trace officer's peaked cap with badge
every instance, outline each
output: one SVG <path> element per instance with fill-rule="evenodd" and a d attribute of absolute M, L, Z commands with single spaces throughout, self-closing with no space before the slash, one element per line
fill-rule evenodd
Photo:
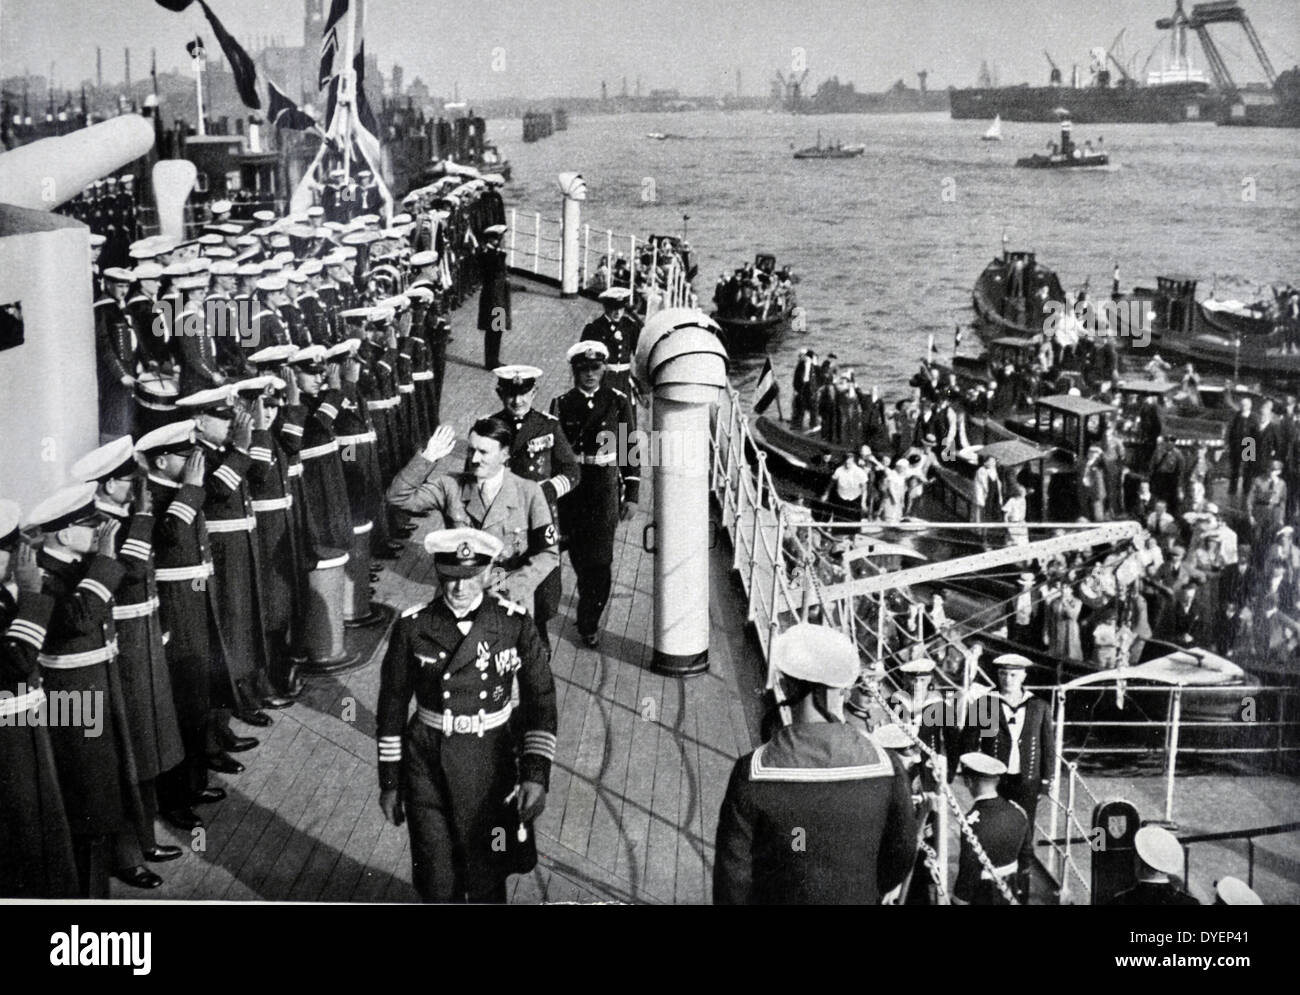
<path fill-rule="evenodd" d="M 566 351 L 566 358 L 575 369 L 579 369 L 602 365 L 607 362 L 609 355 L 608 348 L 601 342 L 594 340 L 585 340 L 577 343 Z"/>
<path fill-rule="evenodd" d="M 289 361 L 297 353 L 298 348 L 291 344 L 269 346 L 257 351 L 248 357 L 249 362 L 257 366 L 272 365 L 279 366 Z"/>
<path fill-rule="evenodd" d="M 94 498 L 97 488 L 94 483 L 78 483 L 63 487 L 36 505 L 27 515 L 26 526 L 39 528 L 42 532 L 53 533 L 70 526 L 81 524 L 93 524 L 96 517 Z"/>
<path fill-rule="evenodd" d="M 516 364 L 497 367 L 493 370 L 493 374 L 498 378 L 497 389 L 504 394 L 515 395 L 527 393 L 535 387 L 537 381 L 543 374 L 542 370 L 534 366 Z"/>
<path fill-rule="evenodd" d="M 133 476 L 137 466 L 134 456 L 134 446 L 129 435 L 114 440 L 95 449 L 78 459 L 70 468 L 70 475 L 84 482 L 97 482 Z"/>
<path fill-rule="evenodd" d="M 289 360 L 290 365 L 309 373 L 322 373 L 326 371 L 326 351 L 323 345 L 316 344 L 297 350 Z"/>
<path fill-rule="evenodd" d="M 220 416 L 233 412 L 232 397 L 232 389 L 228 386 L 220 386 L 199 391 L 178 399 L 175 404 L 179 408 L 194 412 Z"/>
<path fill-rule="evenodd" d="M 625 287 L 610 287 L 599 294 L 598 299 L 601 303 L 607 306 L 616 305 L 625 305 L 631 298 L 631 291 Z"/>
<path fill-rule="evenodd" d="M 1144 863 L 1155 870 L 1169 875 L 1182 875 L 1184 867 L 1184 851 L 1177 838 L 1165 828 L 1153 825 L 1146 825 L 1138 830 L 1134 838 L 1134 847 L 1139 858 Z"/>
<path fill-rule="evenodd" d="M 187 453 L 194 447 L 194 423 L 188 419 L 171 423 L 146 433 L 135 443 L 135 453 L 144 458 L 158 455 Z"/>
<path fill-rule="evenodd" d="M 788 677 L 833 688 L 849 688 L 856 682 L 860 668 L 857 649 L 846 634 L 825 626 L 808 623 L 798 623 L 772 639 L 771 656 L 773 667 Z"/>
<path fill-rule="evenodd" d="M 337 360 L 341 361 L 343 357 L 357 354 L 362 340 L 354 338 L 349 338 L 326 348 L 326 358 L 329 360 Z"/>
<path fill-rule="evenodd" d="M 286 385 L 283 379 L 273 374 L 263 374 L 235 382 L 232 386 L 233 391 L 238 394 L 257 394 L 266 392 L 268 388 L 275 390 L 283 390 Z"/>
<path fill-rule="evenodd" d="M 959 762 L 962 770 L 970 772 L 975 775 L 985 777 L 999 777 L 1007 772 L 1006 764 L 991 755 L 980 752 L 970 752 L 961 755 Z"/>
<path fill-rule="evenodd" d="M 481 572 L 499 555 L 503 548 L 501 541 L 488 533 L 472 528 L 453 528 L 431 531 L 424 540 L 424 548 L 433 558 L 436 570 L 441 576 L 449 578 L 463 578 L 473 576 Z"/>

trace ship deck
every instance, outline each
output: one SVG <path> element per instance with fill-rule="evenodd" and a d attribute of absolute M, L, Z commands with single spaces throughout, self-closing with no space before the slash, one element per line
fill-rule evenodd
<path fill-rule="evenodd" d="M 599 651 L 580 646 L 573 623 L 574 577 L 564 557 L 565 602 L 551 632 L 559 712 L 559 744 L 546 811 L 537 824 L 540 864 L 531 874 L 510 879 L 512 902 L 702 903 L 710 900 L 713 845 L 718 811 L 733 761 L 756 745 L 765 666 L 745 621 L 745 606 L 731 575 L 731 552 L 724 540 L 712 555 L 710 672 L 682 681 L 651 672 L 652 559 L 639 541 L 652 512 L 652 489 L 645 480 L 637 519 L 620 529 L 614 562 L 614 587 Z M 156 867 L 166 880 L 161 890 L 144 893 L 113 882 L 113 898 L 132 900 L 414 902 L 407 829 L 387 825 L 378 807 L 374 712 L 387 627 L 348 631 L 348 648 L 362 654 L 363 665 L 345 674 L 314 678 L 302 700 L 266 730 L 248 730 L 263 740 L 258 749 L 238 755 L 248 770 L 237 776 L 212 775 L 230 794 L 224 802 L 201 808 L 208 828 L 191 838 L 159 824 L 159 841 L 181 844 L 191 851 L 178 861 Z M 562 355 L 596 307 L 536 284 L 517 282 L 513 303 L 514 331 L 506 335 L 502 354 L 508 361 L 534 363 L 548 372 L 539 395 L 545 399 L 569 387 Z M 1300 819 L 1295 780 L 1216 776 L 1205 791 L 1180 790 L 1178 815 L 1190 826 L 1230 828 Z M 497 407 L 470 301 L 453 315 L 443 415 L 463 439 L 475 417 Z M 418 546 L 424 524 L 404 554 L 381 573 L 375 600 L 401 610 L 434 595 L 431 565 Z M 1268 900 L 1300 901 L 1300 833 L 1261 839 Z M 1192 873 L 1206 895 L 1209 869 L 1246 876 L 1242 843 L 1198 845 Z M 1160 780 L 1138 779 L 1123 786 L 1148 818 L 1159 814 Z M 954 861 L 959 845 L 954 831 L 949 851 Z"/>

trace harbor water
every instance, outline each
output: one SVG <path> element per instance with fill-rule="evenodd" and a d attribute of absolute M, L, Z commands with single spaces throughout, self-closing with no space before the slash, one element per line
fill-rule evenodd
<path fill-rule="evenodd" d="M 687 236 L 701 265 L 695 286 L 708 309 L 717 275 L 766 250 L 795 271 L 809 331 L 788 334 L 770 348 L 784 391 L 798 351 L 811 345 L 857 371 L 859 385 L 879 384 L 885 396 L 897 396 L 934 334 L 941 357 L 952 352 L 954 326 L 970 324 L 970 288 L 985 263 L 1000 251 L 1004 231 L 1010 248 L 1032 249 L 1073 290 L 1088 280 L 1091 294 L 1108 295 L 1116 261 L 1123 286 L 1153 285 L 1155 274 L 1183 273 L 1201 279 L 1199 295 L 1251 301 L 1300 276 L 1300 132 L 1285 129 L 1216 127 L 1211 124 L 1076 126 L 1075 140 L 1101 142 L 1115 164 L 1109 171 L 1015 170 L 1014 159 L 1044 149 L 1060 135 L 1053 124 L 1005 123 L 1002 142 L 982 142 L 983 122 L 955 121 L 942 114 L 800 116 L 706 112 L 579 117 L 544 143 L 501 142 L 517 179 L 504 190 L 510 205 L 558 217 L 557 172 L 576 168 L 589 184 L 584 221 L 621 232 L 680 235 L 687 214 Z M 792 150 L 813 143 L 820 128 L 823 142 L 864 143 L 865 156 L 846 160 L 794 161 Z M 756 375 L 762 356 L 738 363 L 734 376 L 741 385 Z M 493 121 L 489 135 L 516 136 L 518 121 Z M 975 336 L 967 334 L 963 352 L 977 348 Z"/>

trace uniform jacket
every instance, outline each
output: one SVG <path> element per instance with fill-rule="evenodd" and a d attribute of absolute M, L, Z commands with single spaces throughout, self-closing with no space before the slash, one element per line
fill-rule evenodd
<path fill-rule="evenodd" d="M 641 329 L 640 322 L 623 311 L 616 321 L 611 321 L 607 315 L 602 313 L 584 326 L 579 341 L 600 341 L 609 351 L 607 366 L 616 371 L 631 364 Z"/>
<path fill-rule="evenodd" d="M 556 416 L 532 408 L 522 419 L 518 419 L 510 412 L 504 409 L 495 415 L 513 426 L 515 433 L 511 448 L 509 464 L 511 472 L 523 479 L 534 481 L 540 484 L 554 515 L 558 499 L 565 496 L 577 486 L 581 477 L 581 466 Z"/>
<path fill-rule="evenodd" d="M 1017 858 L 1027 829 L 1027 816 L 1023 809 L 1013 801 L 996 796 L 976 801 L 966 817 L 976 838 L 1000 877 L 1013 873 L 1017 870 Z M 953 897 L 969 904 L 992 905 L 1006 904 L 1000 892 L 980 862 L 972 846 L 963 834 L 961 841 L 958 875 L 953 890 Z"/>
<path fill-rule="evenodd" d="M 341 456 L 333 428 L 343 400 L 338 392 L 325 391 L 314 398 L 304 396 L 300 405 L 282 405 L 278 421 L 280 442 L 291 462 L 297 457 L 302 465 L 303 520 L 305 532 L 303 553 L 311 570 L 318 561 L 335 558 L 352 547 L 353 521 Z"/>
<path fill-rule="evenodd" d="M 504 548 L 494 563 L 508 573 L 500 588 L 502 596 L 530 605 L 537 586 L 559 566 L 556 531 L 547 502 L 538 484 L 518 477 L 508 470 L 503 471 L 503 479 L 490 507 L 485 508 L 475 478 L 466 474 L 455 475 L 437 472 L 434 465 L 421 454 L 417 454 L 394 479 L 388 490 L 388 499 L 391 504 L 415 514 L 429 513 L 433 528 L 472 527 L 491 534 L 503 542 Z"/>
<path fill-rule="evenodd" d="M 712 898 L 716 904 L 877 904 L 882 894 L 900 884 L 915 858 L 917 833 L 909 780 L 898 762 L 869 738 L 843 723 L 799 723 L 778 729 L 767 743 L 736 761 L 723 801 L 717 831 Z"/>
<path fill-rule="evenodd" d="M 1019 742 L 1020 772 L 1026 786 L 1037 786 L 1040 792 L 1048 791 L 1055 764 L 1054 744 L 1055 740 L 1054 726 L 1048 703 L 1031 695 L 1016 707 L 1026 711 Z M 1004 714 L 1004 702 L 993 692 L 998 706 L 993 711 L 993 733 L 989 735 L 978 725 L 968 725 L 962 735 L 962 752 L 982 752 L 1007 763 L 1010 757 L 1012 740 Z"/>
<path fill-rule="evenodd" d="M 506 254 L 504 249 L 485 248 L 479 249 L 478 258 L 482 283 L 477 324 L 479 330 L 487 331 L 491 330 L 506 331 L 511 330 L 511 300 L 507 269 Z"/>
<path fill-rule="evenodd" d="M 518 759 L 518 779 L 533 781 L 547 787 L 556 745 L 557 713 L 554 683 L 545 646 L 521 607 L 486 593 L 478 608 L 471 613 L 472 624 L 468 634 L 462 636 L 455 617 L 442 598 L 403 613 L 397 623 L 382 666 L 377 715 L 380 788 L 398 788 L 411 698 L 419 708 L 460 717 L 496 712 L 511 705 L 511 683 L 517 678 L 522 722 L 503 724 L 481 736 L 474 732 L 441 733 L 441 766 L 451 782 L 459 769 L 494 763 L 494 753 L 486 739 L 494 734 L 512 736 L 512 728 L 522 731 L 522 741 L 513 744 L 512 761 Z M 511 768 L 508 783 L 516 783 L 516 772 Z"/>

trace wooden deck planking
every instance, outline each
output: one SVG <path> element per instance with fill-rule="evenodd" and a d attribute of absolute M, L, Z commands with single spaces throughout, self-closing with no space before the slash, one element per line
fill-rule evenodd
<path fill-rule="evenodd" d="M 745 634 L 740 619 L 713 617 L 712 673 L 683 682 L 651 672 L 653 557 L 641 549 L 641 531 L 651 518 L 652 480 L 646 473 L 638 516 L 620 529 L 615 551 L 613 588 L 598 651 L 581 646 L 574 625 L 574 577 L 566 554 L 562 558 L 565 598 L 550 631 L 560 719 L 559 742 L 547 810 L 538 825 L 540 867 L 509 883 L 513 902 L 707 901 L 716 808 L 734 756 L 753 747 L 747 716 L 753 704 L 738 700 L 738 690 L 757 679 L 732 672 L 748 656 L 729 645 Z M 249 769 L 242 775 L 212 780 L 231 791 L 227 801 L 208 808 L 208 849 L 161 868 L 168 882 L 155 896 L 168 898 L 387 901 L 412 901 L 408 830 L 387 825 L 378 810 L 374 755 L 374 712 L 387 634 L 370 634 L 367 665 L 350 673 L 315 679 L 303 701 L 259 734 L 263 745 L 238 757 Z M 559 357 L 595 309 L 588 303 L 561 302 L 551 291 L 515 294 L 516 333 L 507 336 L 503 356 L 510 362 L 533 362 L 547 371 L 543 395 L 567 390 L 568 374 Z M 463 437 L 475 416 L 495 408 L 490 375 L 479 367 L 480 340 L 471 305 L 455 313 L 443 412 Z M 431 565 L 418 544 L 430 524 L 417 519 L 420 529 L 396 561 L 383 561 L 374 599 L 401 611 L 436 594 Z M 726 575 L 726 566 L 714 565 L 713 584 Z"/>

